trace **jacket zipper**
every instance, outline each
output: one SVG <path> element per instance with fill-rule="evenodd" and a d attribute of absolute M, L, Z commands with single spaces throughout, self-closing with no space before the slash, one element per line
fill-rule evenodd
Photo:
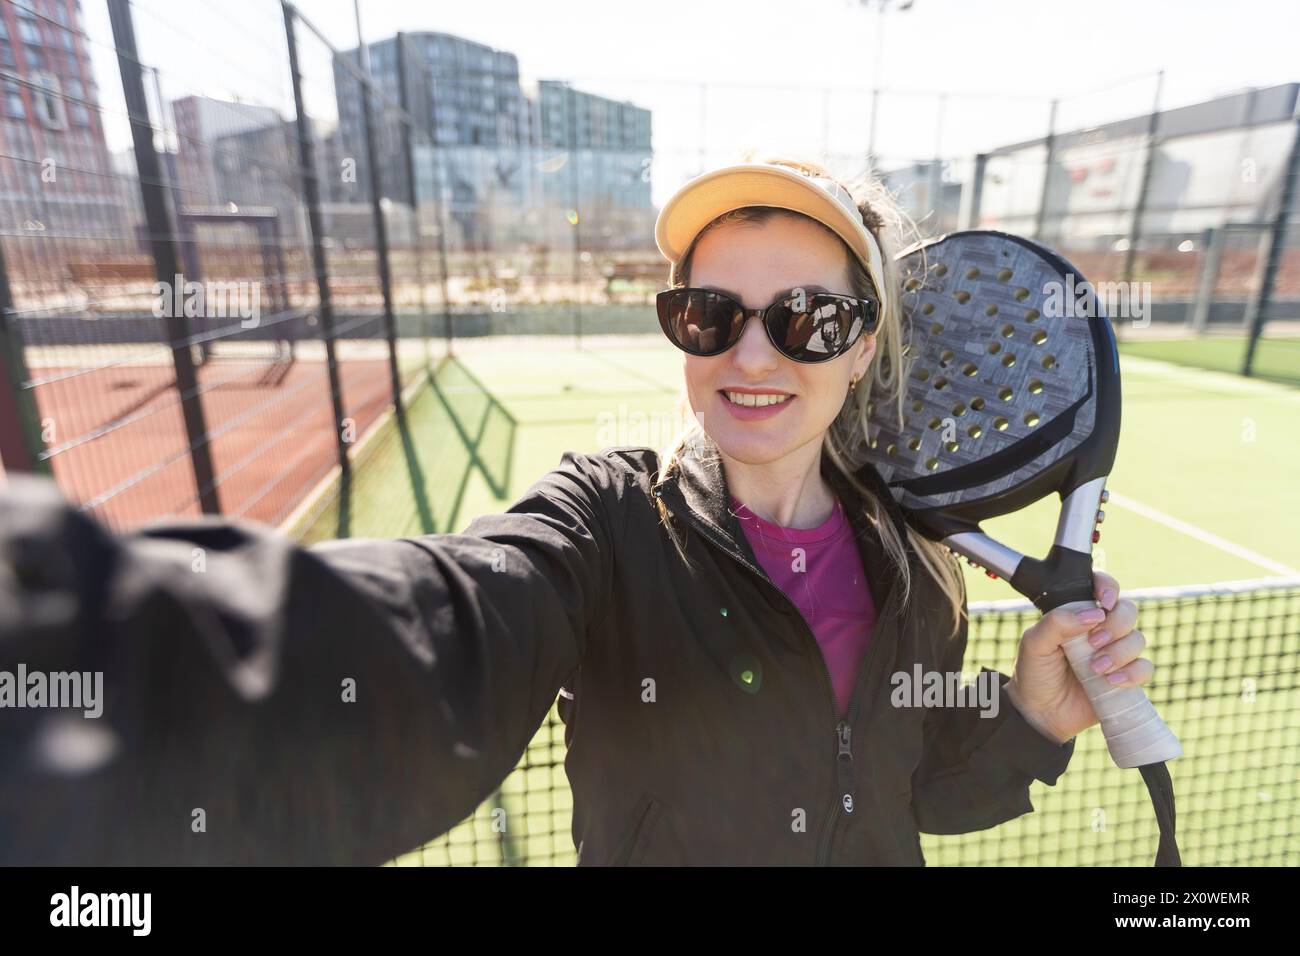
<path fill-rule="evenodd" d="M 754 565 L 726 544 L 711 527 L 686 508 L 681 515 L 688 524 L 760 579 L 769 590 L 776 593 L 780 601 L 793 611 L 806 638 L 814 648 L 825 679 L 824 683 L 834 723 L 837 794 L 823 819 L 814 865 L 823 866 L 828 864 L 835 834 L 842 818 L 853 812 L 855 805 L 852 783 L 851 727 L 848 720 L 840 717 L 835 699 L 833 682 L 819 643 L 798 608 L 761 568 Z M 862 683 L 877 642 L 873 639 L 862 662 Z M 850 699 L 848 711 L 850 717 L 854 712 L 855 700 Z M 663 497 L 660 489 L 655 489 L 656 496 Z M 680 513 L 668 504 L 675 515 Z"/>
<path fill-rule="evenodd" d="M 836 724 L 838 750 L 836 759 L 837 777 L 839 788 L 839 806 L 831 808 L 829 826 L 825 838 L 824 850 L 818 865 L 824 865 L 829 862 L 831 848 L 840 823 L 844 816 L 853 812 L 855 807 L 852 780 L 851 726 L 848 721 L 842 719 Z"/>

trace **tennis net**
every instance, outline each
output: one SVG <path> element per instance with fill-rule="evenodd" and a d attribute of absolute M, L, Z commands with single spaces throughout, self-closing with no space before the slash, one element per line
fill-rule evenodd
<path fill-rule="evenodd" d="M 1140 608 L 1139 624 L 1159 669 L 1149 696 L 1183 743 L 1184 756 L 1170 764 L 1177 800 L 1178 838 L 1184 865 L 1300 865 L 1300 837 L 1296 832 L 1300 738 L 1300 577 L 1267 579 L 1125 592 Z M 1069 769 L 1052 788 L 1036 782 L 1030 791 L 1035 812 L 988 830 L 957 836 L 921 835 L 929 865 L 1151 865 L 1157 843 L 1158 829 L 1140 774 L 1115 768 L 1097 727 L 1079 736 Z M 397 865 L 573 865 L 576 855 L 570 830 L 572 802 L 564 769 L 564 728 L 554 708 L 510 778 L 471 818 L 441 838 L 394 861 Z M 1039 615 L 1026 600 L 971 604 L 971 628 L 965 668 L 973 672 L 986 665 L 1009 674 L 1021 634 Z"/>

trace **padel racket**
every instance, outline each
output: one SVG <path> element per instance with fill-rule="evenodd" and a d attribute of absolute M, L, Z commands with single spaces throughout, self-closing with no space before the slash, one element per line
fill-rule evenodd
<path fill-rule="evenodd" d="M 1074 609 L 1095 607 L 1091 552 L 1119 437 L 1121 399 L 1118 357 L 1113 331 L 1090 285 L 1066 259 L 1033 241 L 997 231 L 971 229 L 917 244 L 898 255 L 903 284 L 904 418 L 872 410 L 873 428 L 861 453 L 876 467 L 915 529 L 1007 581 L 1045 613 L 1059 607 Z M 1118 767 L 1140 767 L 1155 805 L 1161 833 L 1156 865 L 1178 865 L 1172 788 L 1164 762 L 1181 755 L 1181 746 L 1140 687 L 1116 689 L 1088 666 L 1092 650 L 1083 634 L 1063 647 L 1098 716 L 1110 752 Z M 1054 492 L 1060 495 L 1061 507 L 1054 542 L 1042 558 L 1026 556 L 981 532 L 981 521 L 1020 510 Z"/>

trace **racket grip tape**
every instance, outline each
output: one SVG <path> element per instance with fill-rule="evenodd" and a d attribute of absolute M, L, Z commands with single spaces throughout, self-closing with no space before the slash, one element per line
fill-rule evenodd
<path fill-rule="evenodd" d="M 1181 744 L 1159 715 L 1141 687 L 1114 687 L 1104 675 L 1095 674 L 1090 665 L 1094 651 L 1085 633 L 1063 644 L 1063 649 L 1075 675 L 1082 685 L 1098 717 L 1111 756 L 1120 768 L 1134 768 L 1182 756 Z M 1079 601 L 1062 605 L 1066 610 L 1075 611 L 1096 607 L 1092 601 Z"/>

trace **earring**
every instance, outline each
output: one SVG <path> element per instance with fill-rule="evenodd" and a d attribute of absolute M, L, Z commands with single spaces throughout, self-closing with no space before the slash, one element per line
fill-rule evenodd
<path fill-rule="evenodd" d="M 855 390 L 860 377 L 854 376 L 851 380 L 849 392 L 852 394 Z"/>

